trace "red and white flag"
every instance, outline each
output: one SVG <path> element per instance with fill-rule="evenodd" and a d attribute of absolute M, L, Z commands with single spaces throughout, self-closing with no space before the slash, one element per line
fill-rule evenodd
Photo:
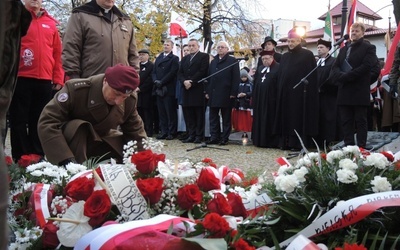
<path fill-rule="evenodd" d="M 186 21 L 183 17 L 183 16 L 173 11 L 172 11 L 171 15 L 170 30 L 170 36 L 178 36 L 182 38 L 184 38 L 188 37 L 188 35 L 186 29 Z"/>

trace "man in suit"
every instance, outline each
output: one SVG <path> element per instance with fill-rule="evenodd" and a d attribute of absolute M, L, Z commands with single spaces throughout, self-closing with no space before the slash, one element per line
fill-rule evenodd
<path fill-rule="evenodd" d="M 217 44 L 217 53 L 218 53 L 212 61 L 209 67 L 209 75 L 213 74 L 222 69 L 226 68 L 226 70 L 222 71 L 210 78 L 206 90 L 206 97 L 208 100 L 208 105 L 210 108 L 210 113 L 209 117 L 210 121 L 210 133 L 211 135 L 210 140 L 206 143 L 211 144 L 227 145 L 232 127 L 231 122 L 231 116 L 233 105 L 238 93 L 238 89 L 240 81 L 240 70 L 236 59 L 228 54 L 230 49 L 227 43 L 222 41 Z M 220 118 L 219 113 L 221 113 L 222 119 L 222 131 L 221 133 Z M 236 63 L 233 67 L 232 65 Z"/>
<path fill-rule="evenodd" d="M 371 77 L 370 72 L 377 62 L 376 47 L 364 39 L 365 28 L 364 24 L 356 22 L 351 27 L 350 31 L 351 33 L 350 38 L 351 42 L 346 43 L 346 46 L 341 49 L 337 58 L 332 68 L 331 74 L 338 88 L 338 95 L 337 102 L 339 110 L 343 132 L 345 145 L 356 145 L 365 148 L 367 139 L 367 113 L 370 102 L 370 87 Z M 354 136 L 355 128 L 357 133 L 357 145 L 354 140 Z"/>
<path fill-rule="evenodd" d="M 140 69 L 139 76 L 140 74 L 140 82 L 139 86 L 137 90 L 138 96 L 138 102 L 137 106 L 138 108 L 138 112 L 142 119 L 144 123 L 145 131 L 149 137 L 153 136 L 153 107 L 152 92 L 153 86 L 152 73 L 154 65 L 149 59 L 150 52 L 146 49 L 143 49 L 138 52 L 139 53 Z"/>
<path fill-rule="evenodd" d="M 178 75 L 180 83 L 184 86 L 182 101 L 183 112 L 189 137 L 182 142 L 186 143 L 192 142 L 196 143 L 200 143 L 204 135 L 205 117 L 204 112 L 205 108 L 204 85 L 203 87 L 204 82 L 197 82 L 207 76 L 209 64 L 209 58 L 208 54 L 199 51 L 200 45 L 197 39 L 190 39 L 188 45 L 190 52 L 191 53 L 182 59 Z"/>
<path fill-rule="evenodd" d="M 152 76 L 155 88 L 155 92 L 157 95 L 157 105 L 159 114 L 160 128 L 161 132 L 157 139 L 173 140 L 176 136 L 177 132 L 177 111 L 176 88 L 177 73 L 179 69 L 179 58 L 175 55 L 173 55 L 172 51 L 174 44 L 171 39 L 167 39 L 163 45 L 163 52 L 156 59 Z"/>

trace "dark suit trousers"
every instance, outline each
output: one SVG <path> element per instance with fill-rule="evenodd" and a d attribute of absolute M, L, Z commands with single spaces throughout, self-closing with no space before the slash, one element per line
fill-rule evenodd
<path fill-rule="evenodd" d="M 33 154 L 44 155 L 38 135 L 37 128 L 38 119 L 44 107 L 52 98 L 52 85 L 50 80 L 43 80 L 31 78 L 19 77 L 17 81 L 16 87 L 9 110 L 10 131 L 12 156 L 17 161 L 22 155 L 29 154 Z"/>
<path fill-rule="evenodd" d="M 199 107 L 183 107 L 183 112 L 188 133 L 191 138 L 203 139 L 204 133 L 205 115 L 203 106 Z"/>
<path fill-rule="evenodd" d="M 231 123 L 231 118 L 232 108 L 230 107 L 217 108 L 215 107 L 210 107 L 210 112 L 209 116 L 210 124 L 210 128 L 211 140 L 223 140 L 228 141 L 232 126 Z M 221 134 L 221 129 L 219 111 L 221 111 L 222 121 L 222 132 Z"/>
<path fill-rule="evenodd" d="M 149 137 L 153 136 L 153 107 L 151 106 L 149 107 L 139 107 L 137 108 L 138 112 L 141 117 L 143 121 L 146 133 Z"/>
<path fill-rule="evenodd" d="M 157 102 L 159 117 L 160 126 L 161 134 L 165 134 L 175 136 L 177 133 L 177 101 L 175 97 L 176 96 L 171 96 L 167 95 L 162 97 L 158 96 L 157 97 Z"/>
<path fill-rule="evenodd" d="M 357 141 L 357 145 L 360 147 L 365 147 L 367 139 L 367 135 L 368 131 L 367 126 L 367 118 L 368 106 L 360 106 L 340 105 L 339 108 L 344 138 L 345 145 L 356 145 L 354 139 L 354 135 L 355 129 L 357 133 L 356 137 Z"/>

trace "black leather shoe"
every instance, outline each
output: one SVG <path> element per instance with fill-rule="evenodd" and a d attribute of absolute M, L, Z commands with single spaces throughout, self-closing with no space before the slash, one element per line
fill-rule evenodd
<path fill-rule="evenodd" d="M 193 142 L 194 143 L 202 143 L 202 140 L 200 138 L 196 138 Z"/>
<path fill-rule="evenodd" d="M 159 135 L 155 138 L 159 140 L 162 139 L 166 139 L 168 135 L 166 134 L 162 134 L 160 135 Z"/>
<path fill-rule="evenodd" d="M 219 143 L 220 141 L 215 139 L 211 139 L 207 141 L 207 144 L 212 145 L 220 144 Z"/>
<path fill-rule="evenodd" d="M 228 143 L 228 141 L 227 140 L 223 140 L 218 144 L 222 146 L 224 145 L 227 145 Z"/>
<path fill-rule="evenodd" d="M 181 141 L 184 143 L 190 143 L 195 141 L 195 138 L 194 137 L 191 137 L 187 138 L 188 139 Z"/>
<path fill-rule="evenodd" d="M 172 135 L 169 135 L 164 139 L 168 140 L 172 140 L 176 138 Z"/>

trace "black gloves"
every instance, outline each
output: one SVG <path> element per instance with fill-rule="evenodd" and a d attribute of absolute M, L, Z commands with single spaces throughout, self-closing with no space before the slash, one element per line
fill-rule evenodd
<path fill-rule="evenodd" d="M 155 80 L 154 83 L 157 88 L 161 88 L 162 86 L 162 84 L 160 80 Z"/>
<path fill-rule="evenodd" d="M 390 93 L 392 97 L 393 98 L 397 98 L 398 94 L 397 84 L 390 84 Z"/>
<path fill-rule="evenodd" d="M 70 163 L 77 163 L 75 159 L 76 158 L 70 158 L 66 159 L 62 161 L 57 165 L 61 166 L 65 166 L 64 167 L 68 165 Z"/>

